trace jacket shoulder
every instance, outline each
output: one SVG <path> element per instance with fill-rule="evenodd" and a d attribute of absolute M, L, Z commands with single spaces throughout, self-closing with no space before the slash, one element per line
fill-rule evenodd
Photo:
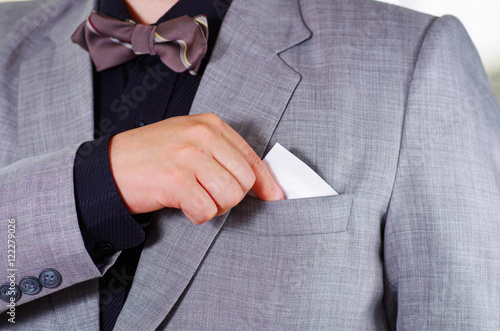
<path fill-rule="evenodd" d="M 382 20 L 389 23 L 392 22 L 411 22 L 417 24 L 421 24 L 425 25 L 434 20 L 437 17 L 407 8 L 379 1 L 371 0 L 336 0 L 332 1 L 316 0 L 323 5 L 330 6 L 330 10 L 335 11 L 342 14 L 347 20 L 352 19 L 357 19 L 361 20 L 366 19 L 370 20 L 375 19 Z"/>
<path fill-rule="evenodd" d="M 431 15 L 394 5 L 372 0 L 309 0 L 301 2 L 302 11 L 304 16 L 304 21 L 312 31 L 324 31 L 330 29 L 332 36 L 340 34 L 362 40 L 368 39 L 369 43 L 379 40 L 396 40 L 406 42 L 414 42 L 422 39 L 428 29 L 432 24 L 436 17 Z"/>

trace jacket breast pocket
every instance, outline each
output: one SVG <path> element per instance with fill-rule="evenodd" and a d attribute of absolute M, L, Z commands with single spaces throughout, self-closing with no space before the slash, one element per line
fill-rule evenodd
<path fill-rule="evenodd" d="M 239 205 L 232 209 L 229 216 L 224 225 L 224 230 L 242 232 L 262 236 L 293 236 L 323 234 L 342 232 L 347 231 L 354 198 L 353 194 L 341 194 L 341 195 L 321 197 L 274 201 L 264 201 L 246 197 Z"/>

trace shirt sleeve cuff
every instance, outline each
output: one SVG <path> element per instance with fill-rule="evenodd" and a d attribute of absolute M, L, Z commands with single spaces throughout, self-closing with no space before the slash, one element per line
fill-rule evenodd
<path fill-rule="evenodd" d="M 74 168 L 75 199 L 81 232 L 86 248 L 94 263 L 99 264 L 105 259 L 118 251 L 134 247 L 142 243 L 145 239 L 145 233 L 143 229 L 149 222 L 150 218 L 147 214 L 134 217 L 128 212 L 116 188 L 111 171 L 108 156 L 108 148 L 110 135 L 95 140 L 83 143 L 79 148 L 76 154 Z"/>

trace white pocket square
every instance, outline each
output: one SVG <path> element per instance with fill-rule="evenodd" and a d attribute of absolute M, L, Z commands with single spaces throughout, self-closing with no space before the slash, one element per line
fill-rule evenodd
<path fill-rule="evenodd" d="M 286 199 L 292 199 L 314 197 L 338 195 L 338 193 L 307 165 L 277 142 L 263 160 L 265 165 L 281 188 Z"/>

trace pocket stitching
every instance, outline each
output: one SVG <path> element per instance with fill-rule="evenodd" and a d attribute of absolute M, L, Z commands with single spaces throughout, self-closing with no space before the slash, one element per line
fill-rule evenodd
<path fill-rule="evenodd" d="M 222 226 L 223 231 L 242 233 L 258 237 L 302 237 L 323 235 L 332 234 L 336 234 L 349 231 L 349 225 L 351 221 L 351 217 L 353 209 L 354 201 L 357 194 L 344 194 L 351 196 L 350 203 L 349 211 L 347 212 L 345 217 L 339 218 L 335 218 L 334 221 L 341 220 L 346 220 L 345 226 L 337 230 L 316 232 L 298 233 L 289 234 L 279 233 L 268 233 L 270 234 L 262 233 L 258 233 L 242 229 L 231 227 Z"/>

